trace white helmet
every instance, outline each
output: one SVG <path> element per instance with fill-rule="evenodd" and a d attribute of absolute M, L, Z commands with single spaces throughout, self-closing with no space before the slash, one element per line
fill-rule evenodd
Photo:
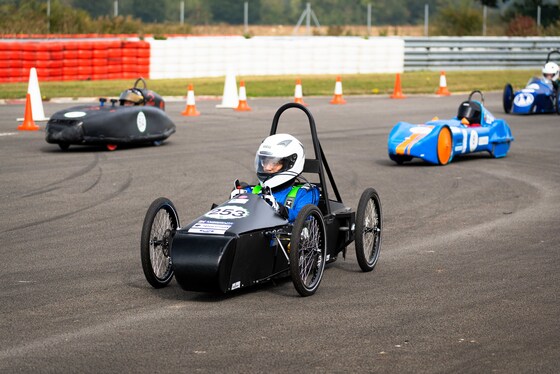
<path fill-rule="evenodd" d="M 549 62 L 547 63 L 546 63 L 542 70 L 543 75 L 545 78 L 550 79 L 553 81 L 555 81 L 558 79 L 560 70 L 559 66 L 555 63 L 553 62 Z M 550 74 L 551 73 L 552 77 L 553 78 L 548 78 L 544 75 Z"/>
<path fill-rule="evenodd" d="M 275 134 L 264 139 L 257 151 L 255 159 L 255 168 L 260 184 L 264 187 L 274 188 L 295 178 L 302 173 L 305 160 L 305 155 L 303 145 L 293 136 L 286 134 Z"/>

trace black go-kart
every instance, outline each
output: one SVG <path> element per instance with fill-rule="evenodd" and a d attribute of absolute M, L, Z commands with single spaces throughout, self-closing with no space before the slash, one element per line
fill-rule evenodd
<path fill-rule="evenodd" d="M 261 195 L 249 194 L 239 195 L 214 208 L 185 226 L 181 227 L 178 214 L 172 202 L 166 198 L 158 198 L 150 205 L 144 220 L 141 236 L 141 258 L 144 274 L 148 282 L 155 288 L 166 287 L 174 276 L 183 290 L 224 293 L 265 282 L 277 277 L 290 276 L 297 291 L 302 297 L 314 294 L 318 288 L 324 272 L 325 264 L 336 260 L 340 253 L 345 257 L 347 246 L 355 240 L 356 258 L 363 272 L 373 271 L 379 258 L 382 234 L 382 210 L 379 196 L 375 189 L 369 187 L 362 193 L 356 212 L 343 204 L 317 135 L 315 123 L 311 114 L 302 104 L 288 103 L 278 109 L 273 119 L 270 135 L 276 134 L 279 118 L 286 109 L 295 108 L 302 110 L 308 116 L 315 159 L 306 158 L 303 173 L 320 189 L 319 205 L 306 205 L 300 210 L 295 221 L 290 223 L 277 214 Z M 335 197 L 333 200 L 327 187 L 327 178 Z"/>
<path fill-rule="evenodd" d="M 147 89 L 146 82 L 142 77 L 135 81 L 133 89 L 141 93 L 145 101 L 144 105 L 131 106 L 117 105 L 118 99 L 111 99 L 109 105 L 106 98 L 99 98 L 99 105 L 87 105 L 77 106 L 56 112 L 50 119 L 46 126 L 46 142 L 56 144 L 63 150 L 67 150 L 72 145 L 104 145 L 108 150 L 113 151 L 120 145 L 129 144 L 146 144 L 159 145 L 177 130 L 175 125 L 165 112 L 165 103 L 162 97 L 154 91 Z M 141 81 L 144 87 L 138 86 Z"/>

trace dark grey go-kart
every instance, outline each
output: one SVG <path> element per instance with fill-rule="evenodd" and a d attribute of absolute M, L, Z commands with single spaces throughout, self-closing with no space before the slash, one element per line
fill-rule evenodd
<path fill-rule="evenodd" d="M 119 100 L 111 99 L 109 105 L 106 98 L 99 98 L 99 105 L 85 105 L 77 106 L 56 112 L 50 119 L 46 126 L 46 142 L 58 145 L 62 150 L 66 150 L 72 145 L 104 145 L 108 150 L 113 151 L 120 145 L 139 144 L 148 144 L 159 145 L 176 131 L 176 126 L 166 114 L 164 99 L 154 91 L 147 89 L 145 80 L 139 77 L 131 90 L 135 90 L 142 94 L 145 100 L 145 104 L 140 106 L 132 106 L 116 105 Z M 143 84 L 142 88 L 139 83 Z"/>
<path fill-rule="evenodd" d="M 311 114 L 302 104 L 288 103 L 279 108 L 273 119 L 270 135 L 276 134 L 279 118 L 286 109 L 295 108 L 302 110 L 308 116 L 315 157 L 306 159 L 303 172 L 320 190 L 319 206 L 307 205 L 301 209 L 295 221 L 291 223 L 279 216 L 261 195 L 245 194 L 239 195 L 214 208 L 185 226 L 181 227 L 178 214 L 172 202 L 166 198 L 158 198 L 150 205 L 144 220 L 141 237 L 141 256 L 143 271 L 148 282 L 155 288 L 166 287 L 174 276 L 184 290 L 207 292 L 227 292 L 261 283 L 277 277 L 290 276 L 297 291 L 302 296 L 309 296 L 315 293 L 321 281 L 326 263 L 334 261 L 341 252 L 345 256 L 347 246 L 355 241 L 356 257 L 360 267 L 364 272 L 373 271 L 379 258 L 382 233 L 382 212 L 380 199 L 375 189 L 369 187 L 362 193 L 356 212 L 343 204 L 317 135 L 315 123 Z M 327 184 L 327 178 L 335 198 L 331 199 Z"/>

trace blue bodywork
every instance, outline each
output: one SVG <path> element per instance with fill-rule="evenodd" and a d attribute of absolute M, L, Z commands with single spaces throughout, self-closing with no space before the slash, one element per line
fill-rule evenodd
<path fill-rule="evenodd" d="M 507 95 L 508 86 L 506 86 L 504 93 L 504 108 L 508 113 L 519 114 L 558 113 L 558 106 L 557 101 L 559 99 L 557 91 L 550 80 L 542 78 L 535 77 L 530 80 L 525 88 L 515 92 L 513 95 Z M 510 85 L 508 89 L 512 89 Z M 510 111 L 505 108 L 507 106 Z"/>
<path fill-rule="evenodd" d="M 438 137 L 443 128 L 447 127 L 451 132 L 452 136 L 451 153 L 449 160 L 443 164 L 450 162 L 456 156 L 470 153 L 487 151 L 495 158 L 505 157 L 514 138 L 508 125 L 503 119 L 497 119 L 478 101 L 472 101 L 479 104 L 482 110 L 480 124 L 465 125 L 458 117 L 447 120 L 434 119 L 423 124 L 412 124 L 405 122 L 400 122 L 393 127 L 388 139 L 388 153 L 390 158 L 397 163 L 401 164 L 414 158 L 420 158 L 427 162 L 434 164 L 442 164 L 438 157 Z"/>

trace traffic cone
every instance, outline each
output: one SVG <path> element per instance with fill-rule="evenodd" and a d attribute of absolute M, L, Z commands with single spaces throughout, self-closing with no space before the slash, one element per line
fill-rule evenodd
<path fill-rule="evenodd" d="M 216 106 L 216 108 L 227 108 L 236 109 L 239 104 L 239 99 L 237 91 L 236 76 L 232 71 L 228 71 L 226 75 L 223 94 L 222 99 L 222 103 Z"/>
<path fill-rule="evenodd" d="M 441 71 L 440 78 L 439 87 L 437 92 L 436 93 L 437 95 L 442 96 L 447 96 L 451 95 L 451 92 L 448 90 L 447 85 L 445 73 L 444 71 Z"/>
<path fill-rule="evenodd" d="M 402 99 L 406 97 L 406 96 L 403 95 L 401 87 L 401 82 L 400 73 L 397 73 L 395 82 L 394 91 L 390 98 L 395 99 Z"/>
<path fill-rule="evenodd" d="M 345 104 L 346 100 L 343 99 L 342 94 L 342 85 L 341 78 L 339 75 L 336 79 L 334 94 L 333 98 L 330 102 L 330 104 Z"/>
<path fill-rule="evenodd" d="M 50 119 L 45 116 L 43 107 L 42 98 L 40 91 L 37 74 L 36 68 L 32 67 L 30 70 L 27 93 L 31 95 L 31 107 L 34 121 L 47 121 Z M 17 118 L 17 121 L 23 121 L 25 118 Z"/>
<path fill-rule="evenodd" d="M 187 95 L 186 106 L 185 110 L 181 113 L 184 116 L 199 116 L 200 112 L 196 110 L 195 100 L 194 89 L 192 84 L 189 84 L 188 89 Z"/>
<path fill-rule="evenodd" d="M 23 131 L 35 131 L 39 130 L 39 126 L 36 125 L 33 119 L 31 101 L 31 95 L 27 92 L 26 99 L 25 111 L 24 116 L 23 123 L 17 127 L 18 130 Z"/>
<path fill-rule="evenodd" d="M 251 111 L 252 109 L 248 106 L 246 94 L 246 90 L 245 86 L 244 81 L 240 81 L 239 96 L 239 102 L 238 107 L 234 110 L 237 111 Z"/>
<path fill-rule="evenodd" d="M 294 98 L 294 102 L 306 106 L 308 105 L 303 101 L 303 95 L 302 88 L 301 79 L 298 78 L 296 81 L 295 91 Z"/>

